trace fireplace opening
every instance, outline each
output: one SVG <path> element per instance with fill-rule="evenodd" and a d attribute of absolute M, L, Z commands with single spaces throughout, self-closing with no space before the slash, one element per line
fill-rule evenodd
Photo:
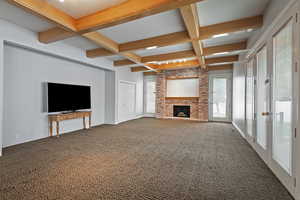
<path fill-rule="evenodd" d="M 190 106 L 184 106 L 174 105 L 173 108 L 173 116 L 175 117 L 190 118 Z"/>

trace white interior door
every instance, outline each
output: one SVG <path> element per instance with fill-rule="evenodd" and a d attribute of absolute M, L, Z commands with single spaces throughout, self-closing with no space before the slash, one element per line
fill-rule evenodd
<path fill-rule="evenodd" d="M 119 89 L 118 108 L 119 118 L 119 122 L 122 122 L 134 119 L 136 116 L 136 84 L 134 83 L 124 81 L 120 81 L 119 84 Z"/>
<path fill-rule="evenodd" d="M 254 86 L 254 60 L 252 59 L 247 63 L 246 74 L 246 117 L 247 133 L 247 137 L 252 138 L 254 137 L 254 93 L 255 95 Z"/>
<path fill-rule="evenodd" d="M 228 122 L 231 121 L 231 117 L 232 113 L 231 111 L 232 93 L 231 89 L 232 87 L 232 74 L 230 73 L 225 73 L 223 74 L 214 74 L 210 75 L 209 87 L 210 89 L 209 97 L 210 101 L 209 106 L 209 117 L 211 121 L 224 121 Z"/>
<path fill-rule="evenodd" d="M 288 175 L 292 174 L 292 146 L 293 138 L 292 140 L 293 132 L 293 64 L 293 20 L 290 20 L 273 38 L 273 103 L 273 127 L 272 150 L 272 157 L 276 162 Z"/>
<path fill-rule="evenodd" d="M 263 150 L 265 152 L 267 148 L 267 137 L 268 125 L 268 121 L 270 114 L 269 105 L 270 81 L 268 77 L 267 68 L 267 49 L 265 45 L 257 54 L 256 57 L 256 64 L 257 62 L 256 69 L 257 74 L 256 78 L 257 82 L 256 87 L 256 136 L 256 142 Z"/>
<path fill-rule="evenodd" d="M 150 117 L 154 117 L 156 112 L 156 78 L 154 77 L 148 77 L 150 78 L 145 78 L 144 85 L 144 104 L 144 111 L 146 116 Z"/>

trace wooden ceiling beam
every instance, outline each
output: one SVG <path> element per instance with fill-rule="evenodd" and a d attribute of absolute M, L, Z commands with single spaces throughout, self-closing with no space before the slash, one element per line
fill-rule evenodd
<path fill-rule="evenodd" d="M 259 16 L 251 17 L 232 21 L 228 22 L 201 27 L 200 28 L 199 30 L 200 34 L 200 40 L 208 39 L 216 35 L 235 32 L 246 30 L 249 29 L 256 29 L 262 27 L 263 23 L 263 16 L 261 15 Z"/>
<path fill-rule="evenodd" d="M 200 27 L 199 30 L 200 37 L 195 40 L 191 39 L 187 31 L 172 33 L 145 39 L 120 44 L 120 52 L 124 52 L 135 51 L 148 48 L 149 47 L 161 47 L 175 45 L 195 41 L 207 39 L 219 34 L 230 33 L 250 29 L 256 29 L 261 27 L 263 23 L 263 17 L 261 16 L 252 17 L 233 21 L 208 26 Z"/>
<path fill-rule="evenodd" d="M 157 75 L 157 72 L 144 72 L 144 74 L 143 72 L 144 76 L 152 76 Z"/>
<path fill-rule="evenodd" d="M 245 41 L 243 42 L 235 43 L 231 44 L 223 45 L 208 47 L 204 48 L 203 53 L 204 56 L 206 56 L 218 53 L 231 52 L 236 51 L 243 50 L 247 49 L 247 42 Z"/>
<path fill-rule="evenodd" d="M 199 60 L 197 59 L 193 60 L 190 60 L 185 62 L 173 63 L 168 64 L 156 65 L 150 64 L 151 68 L 158 70 L 176 69 L 179 68 L 188 68 L 199 67 L 200 65 Z"/>
<path fill-rule="evenodd" d="M 183 51 L 165 54 L 156 55 L 143 57 L 141 58 L 141 62 L 143 63 L 159 61 L 163 61 L 174 60 L 179 59 L 196 57 L 196 56 L 193 50 L 185 50 L 187 51 Z M 233 52 L 231 51 L 245 50 L 247 47 L 247 42 L 242 42 L 230 44 L 208 47 L 203 49 L 203 55 L 206 56 L 211 55 L 216 53 Z M 118 67 L 123 66 L 132 65 L 136 63 L 126 59 L 124 60 L 120 60 L 114 61 L 114 66 Z M 209 58 L 207 62 L 211 62 Z"/>
<path fill-rule="evenodd" d="M 131 72 L 138 72 L 145 71 L 149 71 L 149 69 L 145 67 L 141 66 L 136 66 L 138 67 L 133 67 L 131 68 Z"/>
<path fill-rule="evenodd" d="M 165 61 L 179 59 L 195 57 L 195 54 L 193 50 L 188 50 L 184 51 L 176 52 L 172 53 L 164 54 L 149 56 L 142 57 L 142 63 L 145 63 L 159 61 Z M 134 62 L 124 59 L 126 60 L 120 60 L 114 61 L 114 66 L 118 67 L 121 66 L 125 66 L 135 64 Z"/>
<path fill-rule="evenodd" d="M 226 65 L 221 65 L 209 66 L 207 67 L 208 71 L 212 71 L 223 70 L 232 70 L 233 68 L 233 64 L 224 64 Z"/>
<path fill-rule="evenodd" d="M 110 51 L 103 48 L 96 48 L 98 49 L 87 50 L 86 52 L 86 56 L 90 58 L 94 58 L 98 57 L 109 56 L 116 55 Z"/>
<path fill-rule="evenodd" d="M 214 58 L 205 60 L 206 64 L 216 64 L 221 63 L 219 64 L 221 65 L 208 66 L 208 70 L 222 70 L 231 69 L 233 65 L 231 64 L 234 62 L 238 61 L 238 56 L 228 56 L 226 57 Z M 198 58 L 193 60 L 191 60 L 184 62 L 173 63 L 167 64 L 158 65 L 156 64 L 149 64 L 150 67 L 156 70 L 165 70 L 186 68 L 190 68 L 199 67 L 200 65 Z M 230 64 L 221 64 L 222 63 L 226 63 L 228 62 Z"/>
<path fill-rule="evenodd" d="M 199 16 L 197 10 L 197 5 L 195 4 L 189 4 L 191 5 L 184 6 L 180 8 L 180 12 L 184 22 L 190 38 L 191 38 L 194 51 L 201 66 L 205 66 L 205 61 L 203 56 L 203 45 L 201 41 L 200 40 L 196 40 L 200 37 L 199 30 L 199 25 L 200 27 L 199 20 Z"/>
<path fill-rule="evenodd" d="M 121 44 L 120 45 L 120 52 L 124 52 L 135 51 L 148 48 L 149 47 L 161 47 L 174 45 L 182 43 L 186 43 L 191 41 L 187 32 L 185 31 L 183 32 L 179 32 L 168 34 L 150 38 L 140 40 L 136 41 L 129 42 Z"/>
<path fill-rule="evenodd" d="M 156 1 L 150 0 L 129 0 L 118 5 L 95 13 L 81 18 L 76 21 L 76 26 L 79 32 L 86 32 L 95 31 L 100 29 L 109 27 L 113 26 L 144 17 L 174 9 L 179 8 L 183 6 L 202 1 L 203 0 L 154 0 Z"/>
<path fill-rule="evenodd" d="M 235 55 L 237 56 L 230 56 L 222 57 L 212 58 L 206 59 L 206 64 L 207 64 L 210 65 L 208 64 L 224 63 L 228 63 L 237 62 L 239 58 L 239 56 Z"/>
<path fill-rule="evenodd" d="M 76 19 L 67 14 L 53 6 L 46 1 L 42 0 L 8 0 L 8 2 L 29 12 L 33 14 L 43 18 L 51 22 L 56 24 L 64 29 L 64 30 L 69 31 L 77 31 L 76 24 Z"/>
<path fill-rule="evenodd" d="M 68 29 L 66 31 L 65 27 L 56 27 L 39 33 L 39 39 L 41 42 L 48 43 L 54 42 L 74 36 L 78 33 L 78 34 L 82 34 L 113 26 L 162 12 L 182 7 L 183 6 L 202 1 L 203 0 L 142 0 L 129 0 L 125 2 L 107 9 L 102 10 L 87 16 L 82 17 L 78 19 L 75 19 L 52 6 L 45 1 L 39 0 L 10 0 L 15 4 L 23 7 L 35 14 L 38 14 L 44 17 L 60 26 L 62 21 L 65 26 L 68 20 L 61 21 L 66 18 L 70 18 L 72 26 L 68 26 L 73 32 L 70 33 Z"/>

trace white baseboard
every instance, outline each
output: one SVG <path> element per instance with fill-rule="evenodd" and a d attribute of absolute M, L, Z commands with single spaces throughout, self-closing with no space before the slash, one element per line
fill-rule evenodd
<path fill-rule="evenodd" d="M 121 123 L 133 120 L 143 118 L 144 116 L 144 114 L 139 114 L 141 115 L 138 115 L 129 119 L 121 121 L 116 122 L 114 125 L 117 125 Z"/>
<path fill-rule="evenodd" d="M 243 138 L 246 138 L 244 133 L 243 132 L 235 123 L 236 122 L 232 122 L 232 125 L 236 128 Z"/>

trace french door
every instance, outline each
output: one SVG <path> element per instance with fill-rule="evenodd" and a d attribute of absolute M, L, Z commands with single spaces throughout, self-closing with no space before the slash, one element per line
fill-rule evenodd
<path fill-rule="evenodd" d="M 270 114 L 270 80 L 268 76 L 267 59 L 267 47 L 265 46 L 257 53 L 256 58 L 256 93 L 256 142 L 265 154 L 267 147 L 267 137 L 268 125 Z"/>
<path fill-rule="evenodd" d="M 230 73 L 226 73 L 222 74 L 212 74 L 210 75 L 209 86 L 210 93 L 209 94 L 209 117 L 211 121 L 219 121 L 230 122 L 232 113 L 231 109 L 232 105 L 231 106 L 232 98 L 232 90 L 231 92 L 232 84 L 232 74 Z"/>
<path fill-rule="evenodd" d="M 294 50 L 294 32 L 295 20 L 292 16 L 273 37 L 273 61 L 272 72 L 273 76 L 272 87 L 272 144 L 272 162 L 275 168 L 275 170 L 287 185 L 288 188 L 293 188 L 293 175 L 294 177 L 293 164 L 294 134 L 293 134 L 296 126 L 295 122 L 296 116 L 296 109 L 297 105 L 296 98 L 297 91 L 295 89 L 296 78 L 294 68 L 295 59 Z"/>
<path fill-rule="evenodd" d="M 144 115 L 148 117 L 155 117 L 156 109 L 156 78 L 154 77 L 152 77 L 148 76 L 150 77 L 145 77 L 144 82 Z"/>

